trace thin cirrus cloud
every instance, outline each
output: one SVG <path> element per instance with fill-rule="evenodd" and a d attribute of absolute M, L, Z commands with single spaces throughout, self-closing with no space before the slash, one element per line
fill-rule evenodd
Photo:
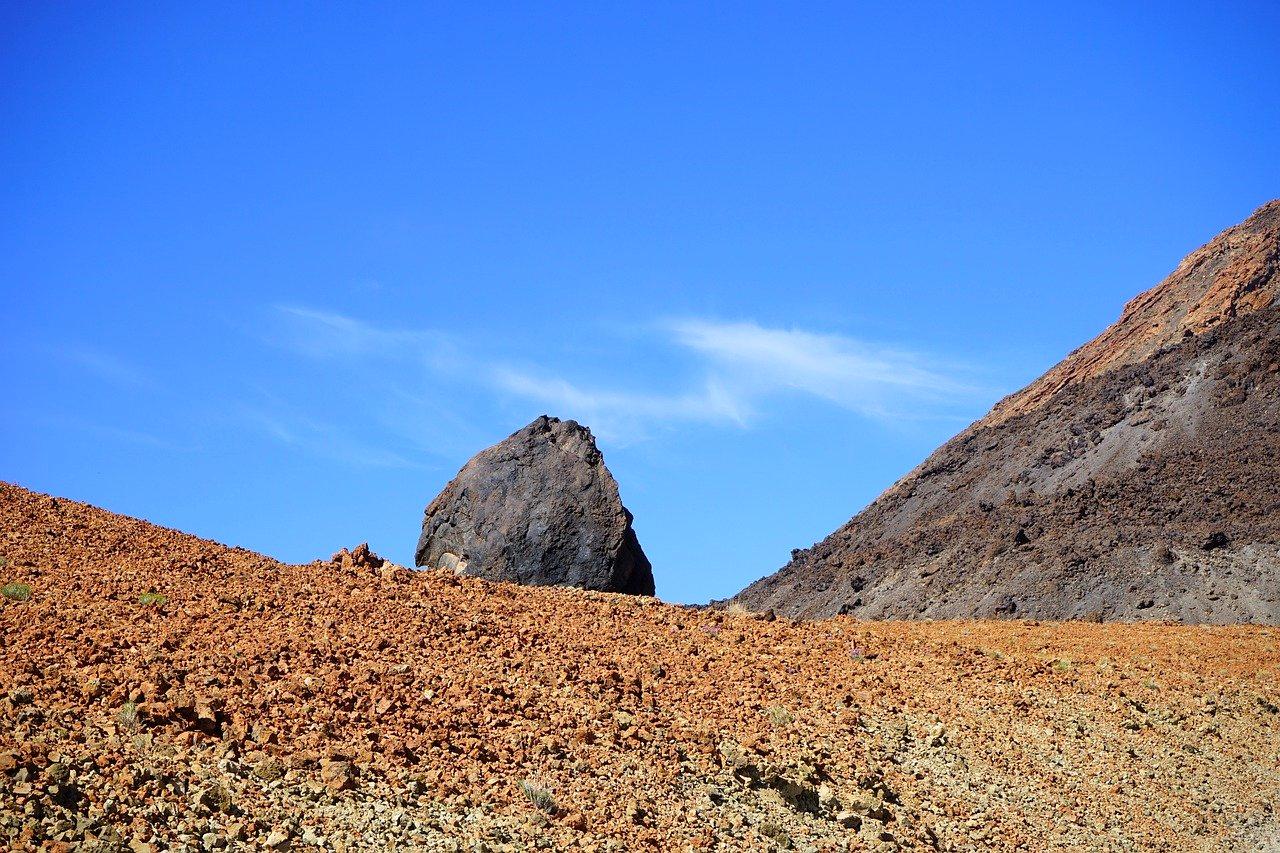
<path fill-rule="evenodd" d="M 753 322 L 722 322 L 686 319 L 665 324 L 675 343 L 699 353 L 746 398 L 755 398 L 775 392 L 790 391 L 811 395 L 862 414 L 875 417 L 905 417 L 908 410 L 930 404 L 944 404 L 966 398 L 982 390 L 954 378 L 957 367 L 940 367 L 919 353 L 866 343 L 846 336 L 792 329 L 765 328 Z"/>
<path fill-rule="evenodd" d="M 296 305 L 278 305 L 275 312 L 283 322 L 274 330 L 274 340 L 305 355 L 318 358 L 378 356 L 396 358 L 412 353 L 416 357 L 441 355 L 448 347 L 446 338 L 427 332 L 378 328 L 366 322 L 340 314 Z"/>
<path fill-rule="evenodd" d="M 767 399 L 790 394 L 809 396 L 876 420 L 912 420 L 950 416 L 953 408 L 988 392 L 957 379 L 960 368 L 943 368 L 916 352 L 868 344 L 846 336 L 791 329 L 767 328 L 753 322 L 732 322 L 685 318 L 656 325 L 660 345 L 689 354 L 701 382 L 689 390 L 675 394 L 654 394 L 585 387 L 556 376 L 499 367 L 492 374 L 501 390 L 567 411 L 584 413 L 600 433 L 634 437 L 648 431 L 641 425 L 652 421 L 716 423 L 746 428 L 759 418 Z"/>
<path fill-rule="evenodd" d="M 489 374 L 494 387 L 502 392 L 538 403 L 553 411 L 564 412 L 590 425 L 600 435 L 616 441 L 634 440 L 648 436 L 652 430 L 645 425 L 657 422 L 669 423 L 684 422 L 723 423 L 744 427 L 748 425 L 748 414 L 738 396 L 709 376 L 701 387 L 678 394 L 647 393 L 583 387 L 556 376 L 536 374 L 507 367 L 494 367 Z"/>
<path fill-rule="evenodd" d="M 669 426 L 692 423 L 748 428 L 760 418 L 767 400 L 793 395 L 815 399 L 878 421 L 952 417 L 956 408 L 990 392 L 959 380 L 964 371 L 909 350 L 876 345 L 844 335 L 766 327 L 754 322 L 683 318 L 654 324 L 645 340 L 655 356 L 684 360 L 682 373 L 690 377 L 685 388 L 669 391 L 588 385 L 541 365 L 516 367 L 497 359 L 478 361 L 459 357 L 446 337 L 431 332 L 386 329 L 343 315 L 297 306 L 280 306 L 277 310 L 287 323 L 282 342 L 304 355 L 329 358 L 339 356 L 350 360 L 399 358 L 427 365 L 440 381 L 466 381 L 495 397 L 536 402 L 550 410 L 588 422 L 598 434 L 622 443 L 651 436 L 654 423 Z M 421 383 L 425 377 L 417 371 L 411 381 Z"/>
<path fill-rule="evenodd" d="M 289 406 L 273 400 L 257 405 L 242 404 L 233 408 L 231 414 L 282 444 L 300 449 L 310 454 L 360 467 L 387 468 L 416 468 L 421 466 L 402 455 L 382 448 L 353 436 L 339 426 L 291 410 Z"/>
<path fill-rule="evenodd" d="M 140 367 L 112 353 L 89 346 L 69 346 L 56 351 L 57 355 L 104 381 L 117 386 L 139 389 L 154 389 L 156 384 L 152 377 Z"/>

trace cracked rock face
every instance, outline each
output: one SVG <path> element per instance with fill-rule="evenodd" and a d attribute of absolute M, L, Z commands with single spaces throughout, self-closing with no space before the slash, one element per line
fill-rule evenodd
<path fill-rule="evenodd" d="M 606 467 L 590 430 L 574 421 L 542 416 L 502 442 L 475 455 L 427 508 L 415 557 L 417 566 L 448 569 L 487 579 L 531 585 L 571 586 L 591 590 L 654 595 L 652 569 L 631 527 L 632 515 L 620 501 L 617 484 Z"/>

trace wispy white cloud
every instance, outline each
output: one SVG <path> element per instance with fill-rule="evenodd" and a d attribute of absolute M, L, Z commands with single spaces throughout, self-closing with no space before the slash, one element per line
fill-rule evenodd
<path fill-rule="evenodd" d="M 964 371 L 910 350 L 874 344 L 839 334 L 766 327 L 754 322 L 683 318 L 651 325 L 650 344 L 656 357 L 684 359 L 678 373 L 687 377 L 685 387 L 667 391 L 617 384 L 593 385 L 540 364 L 515 366 L 498 358 L 463 357 L 446 336 L 428 331 L 383 329 L 344 315 L 296 306 L 282 306 L 277 309 L 286 322 L 291 347 L 316 358 L 378 359 L 399 358 L 427 365 L 436 381 L 466 382 L 497 397 L 536 403 L 548 412 L 582 420 L 603 437 L 624 442 L 646 437 L 661 428 L 686 423 L 716 424 L 738 428 L 750 427 L 766 411 L 779 411 L 778 400 L 790 395 L 816 399 L 877 420 L 916 420 L 948 414 L 953 406 L 990 393 L 958 379 Z M 408 375 L 395 393 L 413 394 L 412 383 L 425 381 L 422 375 Z"/>
<path fill-rule="evenodd" d="M 156 382 L 146 371 L 130 362 L 112 353 L 91 346 L 69 346 L 56 350 L 58 355 L 101 379 L 118 386 L 142 389 L 151 389 L 156 387 Z"/>
<path fill-rule="evenodd" d="M 957 368 L 940 366 L 916 352 L 866 343 L 847 336 L 793 329 L 765 328 L 753 322 L 726 322 L 684 318 L 663 324 L 673 341 L 704 356 L 723 384 L 746 401 L 783 390 L 811 395 L 868 416 L 885 417 L 930 402 L 947 402 L 974 394 L 978 389 L 953 377 Z"/>
<path fill-rule="evenodd" d="M 241 404 L 234 412 L 241 420 L 281 443 L 323 457 L 358 467 L 417 468 L 421 466 L 401 455 L 354 437 L 339 426 L 298 413 L 277 402 L 261 405 Z"/>
<path fill-rule="evenodd" d="M 914 420 L 938 415 L 939 408 L 971 398 L 981 390 L 953 378 L 951 371 L 914 352 L 869 344 L 846 336 L 800 330 L 767 328 L 753 322 L 729 322 L 686 318 L 657 324 L 659 345 L 692 353 L 689 367 L 698 379 L 689 389 L 669 394 L 583 386 L 553 374 L 501 367 L 489 371 L 498 389 L 589 421 L 602 436 L 633 439 L 651 431 L 651 424 L 691 422 L 714 423 L 744 428 L 756 421 L 769 398 L 789 394 L 813 397 L 877 420 Z"/>
<path fill-rule="evenodd" d="M 619 390 L 586 388 L 555 376 L 537 375 L 506 367 L 497 367 L 489 373 L 493 385 L 496 389 L 537 403 L 550 412 L 564 413 L 591 425 L 595 432 L 605 438 L 623 441 L 647 436 L 651 431 L 647 424 L 685 422 L 724 423 L 747 426 L 747 414 L 740 399 L 709 377 L 702 387 L 682 393 L 669 395 Z"/>
<path fill-rule="evenodd" d="M 198 444 L 176 442 L 147 431 L 104 424 L 82 418 L 51 414 L 35 416 L 34 422 L 58 429 L 72 430 L 94 436 L 97 439 L 144 446 L 151 449 L 180 453 L 189 453 L 199 450 Z"/>
<path fill-rule="evenodd" d="M 449 336 L 438 332 L 377 327 L 365 322 L 342 314 L 296 305 L 277 305 L 275 311 L 282 322 L 271 331 L 274 342 L 315 358 L 367 357 L 424 359 L 443 366 L 449 361 L 454 351 L 454 344 Z"/>

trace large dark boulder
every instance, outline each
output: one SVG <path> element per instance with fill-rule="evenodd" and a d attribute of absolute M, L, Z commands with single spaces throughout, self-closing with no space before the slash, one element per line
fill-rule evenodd
<path fill-rule="evenodd" d="M 498 444 L 474 456 L 427 508 L 415 557 L 416 565 L 452 569 L 474 576 L 529 585 L 553 585 L 645 595 L 655 594 L 651 567 L 631 527 L 632 515 L 620 501 L 617 483 L 606 467 L 590 430 L 571 420 L 564 421 L 544 415 Z"/>

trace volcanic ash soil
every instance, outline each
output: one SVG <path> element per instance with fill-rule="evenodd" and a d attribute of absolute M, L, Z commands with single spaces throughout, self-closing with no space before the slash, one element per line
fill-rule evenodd
<path fill-rule="evenodd" d="M 1020 622 L 867 623 L 850 617 L 804 623 L 731 612 L 694 611 L 635 596 L 509 585 L 361 560 L 292 565 L 5 484 L 0 487 L 0 576 L 7 588 L 0 615 L 0 846 L 16 850 L 524 850 L 1265 849 L 1280 842 L 1280 632 L 1275 628 Z"/>

